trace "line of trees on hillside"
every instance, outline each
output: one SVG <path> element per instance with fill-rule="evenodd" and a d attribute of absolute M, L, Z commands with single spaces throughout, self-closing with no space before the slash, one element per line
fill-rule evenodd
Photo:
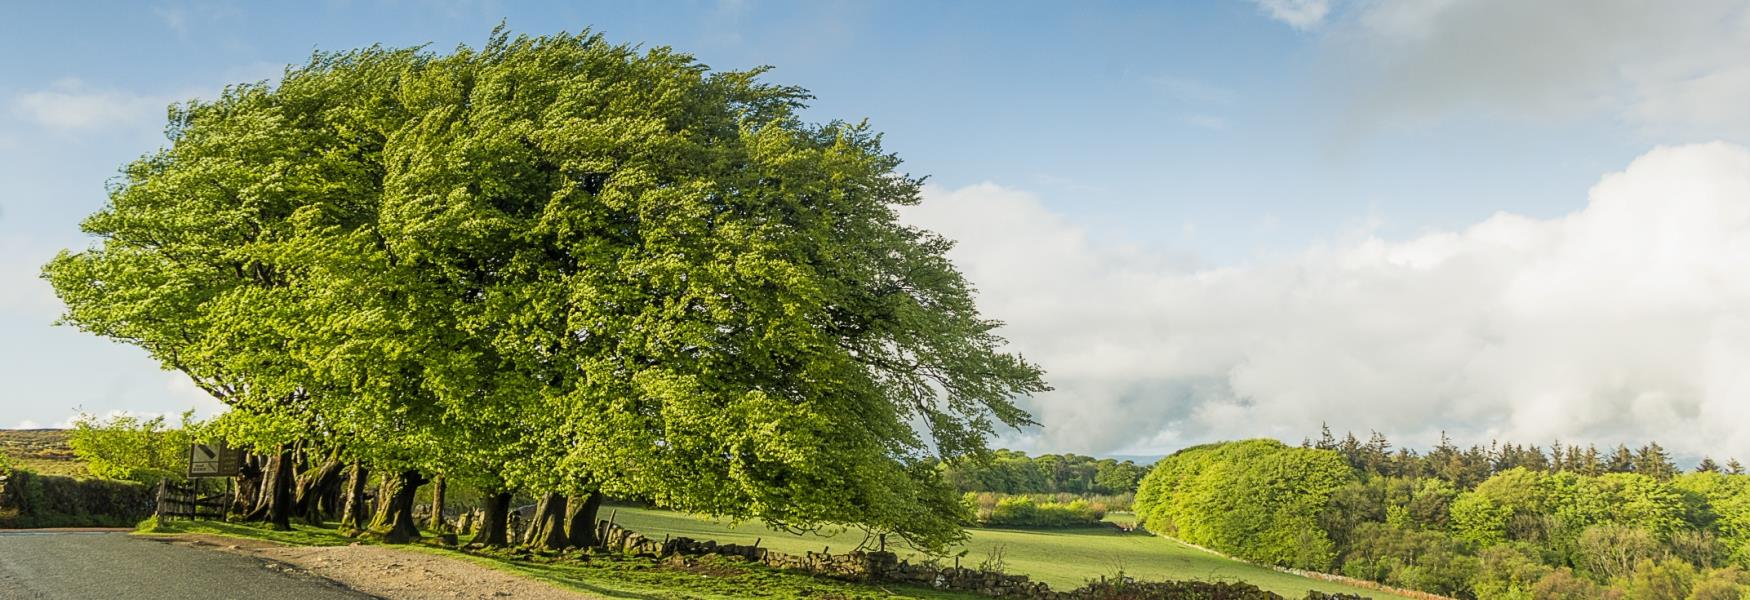
<path fill-rule="evenodd" d="M 1135 503 L 1139 520 L 1150 530 L 1263 563 L 1328 572 L 1462 598 L 1639 598 L 1681 600 L 1735 598 L 1750 592 L 1750 476 L 1706 462 L 1693 472 L 1680 472 L 1656 443 L 1633 452 L 1621 447 L 1608 456 L 1627 458 L 1589 460 L 1595 449 L 1546 454 L 1535 446 L 1493 444 L 1462 451 L 1445 441 L 1425 455 L 1393 451 L 1377 433 L 1369 443 L 1333 439 L 1328 434 L 1295 448 L 1270 439 L 1229 442 L 1188 448 L 1158 462 L 1140 485 Z"/>
<path fill-rule="evenodd" d="M 1101 459 L 1073 454 L 1045 454 L 1032 457 L 1021 451 L 1000 449 L 991 453 L 987 460 L 973 460 L 942 463 L 940 467 L 947 482 L 961 492 L 991 492 L 1007 494 L 1075 494 L 1116 495 L 1132 493 L 1148 469 L 1129 460 Z"/>
<path fill-rule="evenodd" d="M 241 486 L 248 516 L 287 528 L 294 514 L 330 498 L 346 526 L 399 542 L 418 535 L 411 511 L 417 489 L 437 481 L 464 483 L 489 497 L 479 543 L 502 546 L 512 493 L 537 496 L 539 545 L 566 546 L 580 531 L 576 515 L 609 495 L 795 529 L 849 524 L 935 550 L 961 539 L 969 512 L 933 462 L 982 455 L 995 428 L 1033 424 L 1012 399 L 1047 389 L 1038 367 L 1002 350 L 996 322 L 980 317 L 967 282 L 945 257 L 950 241 L 899 222 L 894 208 L 918 202 L 921 185 L 865 124 L 802 122 L 805 90 L 764 82 L 759 71 L 714 71 L 671 49 L 612 44 L 595 34 L 513 37 L 498 30 L 482 49 L 375 48 L 317 55 L 278 82 L 230 86 L 215 101 L 180 103 L 169 112 L 168 146 L 128 164 L 109 188 L 108 205 L 82 223 L 95 245 L 55 257 L 44 274 L 68 308 L 62 322 L 139 347 L 231 408 L 199 434 L 252 452 Z M 374 510 L 361 505 L 370 472 L 382 483 Z"/>

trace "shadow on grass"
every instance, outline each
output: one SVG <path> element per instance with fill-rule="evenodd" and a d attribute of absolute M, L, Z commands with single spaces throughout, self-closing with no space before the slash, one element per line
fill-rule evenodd
<path fill-rule="evenodd" d="M 613 589 L 593 584 L 579 578 L 560 566 L 518 562 L 514 560 L 466 553 L 465 557 L 489 563 L 491 567 L 550 583 L 565 588 L 575 589 L 609 598 L 624 598 L 640 600 L 665 600 L 673 596 L 638 592 L 622 589 Z M 439 554 L 449 554 L 440 550 Z"/>

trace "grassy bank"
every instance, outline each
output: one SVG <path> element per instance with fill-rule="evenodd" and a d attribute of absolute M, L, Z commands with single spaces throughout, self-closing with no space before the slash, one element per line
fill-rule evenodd
<path fill-rule="evenodd" d="M 1061 590 L 1077 587 L 1089 580 L 1120 573 L 1146 580 L 1244 581 L 1289 598 L 1302 598 L 1308 590 L 1358 594 L 1379 599 L 1404 600 L 1403 596 L 1295 575 L 1229 559 L 1171 540 L 1140 532 L 1128 533 L 1111 528 L 1036 531 L 974 529 L 960 561 L 969 567 L 999 559 L 1005 572 L 1025 574 Z M 790 553 L 828 549 L 839 554 L 854 548 L 864 540 L 859 532 L 828 532 L 823 535 L 798 535 L 772 530 L 756 523 L 735 526 L 672 512 L 623 507 L 604 507 L 602 517 L 612 516 L 621 525 L 659 539 L 665 534 L 743 544 L 759 540 L 760 546 Z"/>
<path fill-rule="evenodd" d="M 586 555 L 572 551 L 555 555 L 492 551 L 463 551 L 430 543 L 406 545 L 399 548 L 471 561 L 483 566 L 540 580 L 565 588 L 604 598 L 730 600 L 754 597 L 779 599 L 826 598 L 853 600 L 921 599 L 926 600 L 972 600 L 981 597 L 892 584 L 862 585 L 786 572 L 729 559 L 703 558 L 683 567 L 652 560 L 613 555 Z M 315 546 L 338 546 L 370 541 L 343 536 L 333 528 L 296 525 L 292 531 L 276 531 L 252 525 L 209 521 L 160 523 L 148 520 L 136 532 L 142 535 L 163 535 L 193 533 L 266 540 L 285 544 Z"/>

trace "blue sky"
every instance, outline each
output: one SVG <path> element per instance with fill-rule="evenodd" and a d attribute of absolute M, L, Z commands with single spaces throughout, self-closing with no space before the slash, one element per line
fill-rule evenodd
<path fill-rule="evenodd" d="M 1750 123 L 1739 107 L 1750 98 L 1750 21 L 1741 2 L 1696 2 L 1681 13 L 1574 2 L 1299 0 L 1176 2 L 773 2 L 747 1 L 638 3 L 310 2 L 11 3 L 0 13 L 0 225 L 0 426 L 60 423 L 76 410 L 162 412 L 215 406 L 138 352 L 51 323 L 59 309 L 35 269 L 58 249 L 85 245 L 76 223 L 104 202 L 103 184 L 121 164 L 161 144 L 166 102 L 211 95 L 227 83 L 268 79 L 317 50 L 428 44 L 436 51 L 480 43 L 501 19 L 519 34 L 595 29 L 615 41 L 680 47 L 717 69 L 775 65 L 768 78 L 814 91 L 813 118 L 869 119 L 914 173 L 931 176 L 931 202 L 907 217 L 966 241 L 957 256 L 1019 348 L 1044 364 L 1060 391 L 1028 401 L 1048 426 L 1003 440 L 1029 449 L 1154 452 L 1211 437 L 1305 435 L 1322 421 L 1422 441 L 1444 428 L 1474 435 L 1564 436 L 1601 442 L 1659 435 L 1708 413 L 1736 384 L 1701 366 L 1724 360 L 1718 331 L 1736 312 L 1700 311 L 1688 322 L 1696 337 L 1669 341 L 1674 353 L 1694 352 L 1684 367 L 1636 354 L 1626 334 L 1601 342 L 1573 332 L 1616 329 L 1737 292 L 1702 286 L 1692 296 L 1631 306 L 1603 279 L 1577 288 L 1599 317 L 1537 338 L 1510 326 L 1531 264 L 1560 264 L 1595 206 L 1601 177 L 1730 177 Z M 1536 376 L 1474 369 L 1566 344 L 1623 348 L 1593 362 L 1545 365 Z M 1396 364 L 1409 349 L 1443 334 L 1426 325 L 1451 318 L 1465 340 L 1411 365 Z M 1496 228 L 1531 241 L 1504 244 L 1526 254 L 1489 259 Z M 1559 427 L 1543 423 L 1552 412 L 1591 415 Z M 1256 307 L 1274 320 L 1218 312 L 1232 306 Z M 1694 201 L 1710 207 L 1733 206 L 1730 193 Z M 1750 432 L 1723 434 L 1750 453 Z M 1360 298 L 1400 298 L 1401 304 L 1371 305 Z M 1551 371 L 1572 373 L 1556 383 L 1539 383 Z M 1372 323 L 1383 314 L 1414 326 Z M 1662 145 L 1684 158 L 1658 161 Z M 1631 202 L 1655 210 L 1665 197 Z M 1447 315 L 1442 298 L 1466 305 Z M 1101 329 L 1112 313 L 1131 319 Z"/>

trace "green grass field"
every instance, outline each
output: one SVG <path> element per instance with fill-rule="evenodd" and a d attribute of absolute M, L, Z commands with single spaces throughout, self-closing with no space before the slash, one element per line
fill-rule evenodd
<path fill-rule="evenodd" d="M 1043 531 L 975 529 L 964 549 L 963 565 L 977 567 L 1000 551 L 1005 572 L 1025 574 L 1061 590 L 1076 588 L 1088 580 L 1122 573 L 1139 579 L 1230 580 L 1244 581 L 1289 598 L 1302 598 L 1308 590 L 1352 593 L 1380 599 L 1405 600 L 1403 596 L 1297 576 L 1221 557 L 1171 540 L 1139 532 L 1127 533 L 1112 529 L 1086 529 Z M 828 550 L 837 553 L 850 551 L 864 539 L 860 532 L 838 532 L 834 535 L 797 535 L 769 529 L 758 523 L 745 523 L 737 526 L 672 512 L 626 507 L 603 507 L 602 518 L 612 516 L 618 524 L 656 539 L 669 535 L 747 544 L 758 539 L 762 547 L 789 553 Z"/>

